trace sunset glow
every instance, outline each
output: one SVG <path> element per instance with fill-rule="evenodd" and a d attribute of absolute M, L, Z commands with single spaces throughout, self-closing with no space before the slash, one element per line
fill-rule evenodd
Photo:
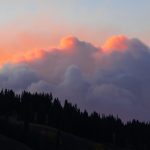
<path fill-rule="evenodd" d="M 118 115 L 125 120 L 136 118 L 140 120 L 149 120 L 150 108 L 150 70 L 150 23 L 149 19 L 150 13 L 150 0 L 144 0 L 133 1 L 129 0 L 94 0 L 27 0 L 1 0 L 0 11 L 0 89 L 12 89 L 18 93 L 25 90 L 32 92 L 52 92 L 62 100 L 68 99 L 74 104 L 78 104 L 81 109 L 86 109 L 90 112 L 95 111 L 102 113 L 108 114 Z"/>
<path fill-rule="evenodd" d="M 102 47 L 104 51 L 104 52 L 109 53 L 111 53 L 113 51 L 122 51 L 122 52 L 126 50 L 128 47 L 128 38 L 122 35 L 118 35 L 120 36 L 114 36 L 108 39 Z"/>

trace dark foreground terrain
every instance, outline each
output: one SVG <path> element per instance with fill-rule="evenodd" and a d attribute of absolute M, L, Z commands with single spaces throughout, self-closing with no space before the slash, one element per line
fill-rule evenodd
<path fill-rule="evenodd" d="M 28 131 L 24 132 L 24 126 L 22 122 L 17 122 L 4 119 L 0 119 L 0 126 L 1 128 L 0 133 L 1 131 L 0 138 L 0 150 L 126 150 L 124 149 L 115 147 L 114 145 L 106 144 L 102 144 L 94 142 L 91 141 L 83 138 L 78 137 L 68 133 L 49 127 L 42 125 L 34 124 L 30 124 Z"/>
<path fill-rule="evenodd" d="M 11 90 L 5 90 L 0 91 L 0 134 L 25 144 L 29 147 L 34 150 L 85 150 L 94 150 L 98 149 L 103 150 L 115 150 L 119 149 L 124 148 L 128 150 L 150 150 L 150 122 L 140 122 L 137 120 L 133 120 L 125 123 L 119 118 L 112 115 L 106 116 L 104 114 L 100 114 L 96 112 L 89 113 L 85 110 L 81 111 L 76 104 L 71 104 L 68 100 L 64 100 L 62 104 L 58 98 L 54 98 L 52 94 L 42 93 L 32 93 L 25 91 L 20 94 L 17 94 Z M 10 143 L 8 139 L 8 145 Z"/>
<path fill-rule="evenodd" d="M 3 135 L 0 135 L 0 150 L 31 150 L 31 148 L 30 148 L 26 145 L 17 141 L 7 137 Z"/>

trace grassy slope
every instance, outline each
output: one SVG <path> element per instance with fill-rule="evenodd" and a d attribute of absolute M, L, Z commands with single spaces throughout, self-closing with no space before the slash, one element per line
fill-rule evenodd
<path fill-rule="evenodd" d="M 2 135 L 0 135 L 0 150 L 32 150 L 24 144 L 17 141 L 9 138 Z"/>
<path fill-rule="evenodd" d="M 81 138 L 68 133 L 66 133 L 62 131 L 61 130 L 59 134 L 58 131 L 58 130 L 53 128 L 41 125 L 31 124 L 30 129 L 32 130 L 30 131 L 38 132 L 43 135 L 42 138 L 44 138 L 44 141 L 48 139 L 54 149 L 56 149 L 57 142 L 58 138 L 58 134 L 60 135 L 59 138 L 59 149 L 68 150 L 104 150 L 111 149 L 101 144 L 97 143 Z"/>
<path fill-rule="evenodd" d="M 35 150 L 59 150 L 57 149 L 62 150 L 117 150 L 115 147 L 114 149 L 106 144 L 101 144 L 90 141 L 73 135 L 62 131 L 58 132 L 58 130 L 57 129 L 42 125 L 34 124 L 30 124 L 30 129 L 28 133 L 25 133 L 26 138 L 28 145 L 29 145 Z M 9 129 L 13 134 L 13 135 L 17 133 L 19 137 L 23 137 L 22 136 L 23 123 L 15 121 L 11 121 L 10 120 L 9 125 L 6 129 Z M 9 144 L 10 143 L 12 142 L 10 140 L 7 140 L 4 142 Z M 1 142 L 3 138 L 0 138 L 0 150 L 1 150 Z M 18 144 L 16 143 L 18 146 L 20 145 L 18 141 Z M 23 148 L 19 148 L 22 150 L 23 150 Z M 11 131 L 10 129 L 11 126 Z M 15 145 L 15 143 L 13 144 Z M 14 148 L 13 150 L 15 150 Z M 58 143 L 60 144 L 57 144 Z"/>

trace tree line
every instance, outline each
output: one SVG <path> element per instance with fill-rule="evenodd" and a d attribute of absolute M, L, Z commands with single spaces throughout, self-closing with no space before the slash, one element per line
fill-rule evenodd
<path fill-rule="evenodd" d="M 56 128 L 63 131 L 97 142 L 115 145 L 116 146 L 129 148 L 136 149 L 150 149 L 150 122 L 140 122 L 137 120 L 133 120 L 129 122 L 125 123 L 119 118 L 112 115 L 106 116 L 103 113 L 102 115 L 95 112 L 89 114 L 86 110 L 82 112 L 78 107 L 78 106 L 71 103 L 67 100 L 65 100 L 64 104 L 61 104 L 59 99 L 53 97 L 52 93 L 32 93 L 24 91 L 20 94 L 16 94 L 13 90 L 0 90 L 0 116 L 16 118 L 17 121 L 24 121 L 24 130 L 28 130 L 30 123 L 41 124 Z"/>

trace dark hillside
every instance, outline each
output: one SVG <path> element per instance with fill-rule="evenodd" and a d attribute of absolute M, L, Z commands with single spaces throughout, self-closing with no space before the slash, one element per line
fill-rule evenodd
<path fill-rule="evenodd" d="M 93 145 L 86 141 L 92 141 L 96 143 L 102 143 L 107 146 L 116 149 L 120 147 L 123 147 L 128 149 L 139 150 L 143 149 L 148 150 L 150 149 L 150 123 L 139 122 L 138 120 L 134 120 L 125 124 L 118 117 L 101 115 L 96 112 L 90 114 L 85 110 L 83 113 L 77 106 L 70 103 L 66 100 L 63 106 L 57 98 L 53 98 L 52 94 L 43 94 L 36 93 L 32 94 L 25 91 L 20 95 L 15 94 L 12 90 L 2 90 L 0 93 L 0 113 L 1 117 L 0 128 L 0 133 L 8 136 L 25 143 L 35 149 L 39 149 L 45 146 L 54 149 L 59 149 L 61 144 L 64 144 L 65 149 L 71 149 L 79 147 L 75 149 L 92 149 Z M 86 139 L 85 141 L 78 138 L 73 138 L 76 136 Z M 50 137 L 52 140 L 48 141 Z M 52 128 L 56 128 L 52 130 Z"/>

